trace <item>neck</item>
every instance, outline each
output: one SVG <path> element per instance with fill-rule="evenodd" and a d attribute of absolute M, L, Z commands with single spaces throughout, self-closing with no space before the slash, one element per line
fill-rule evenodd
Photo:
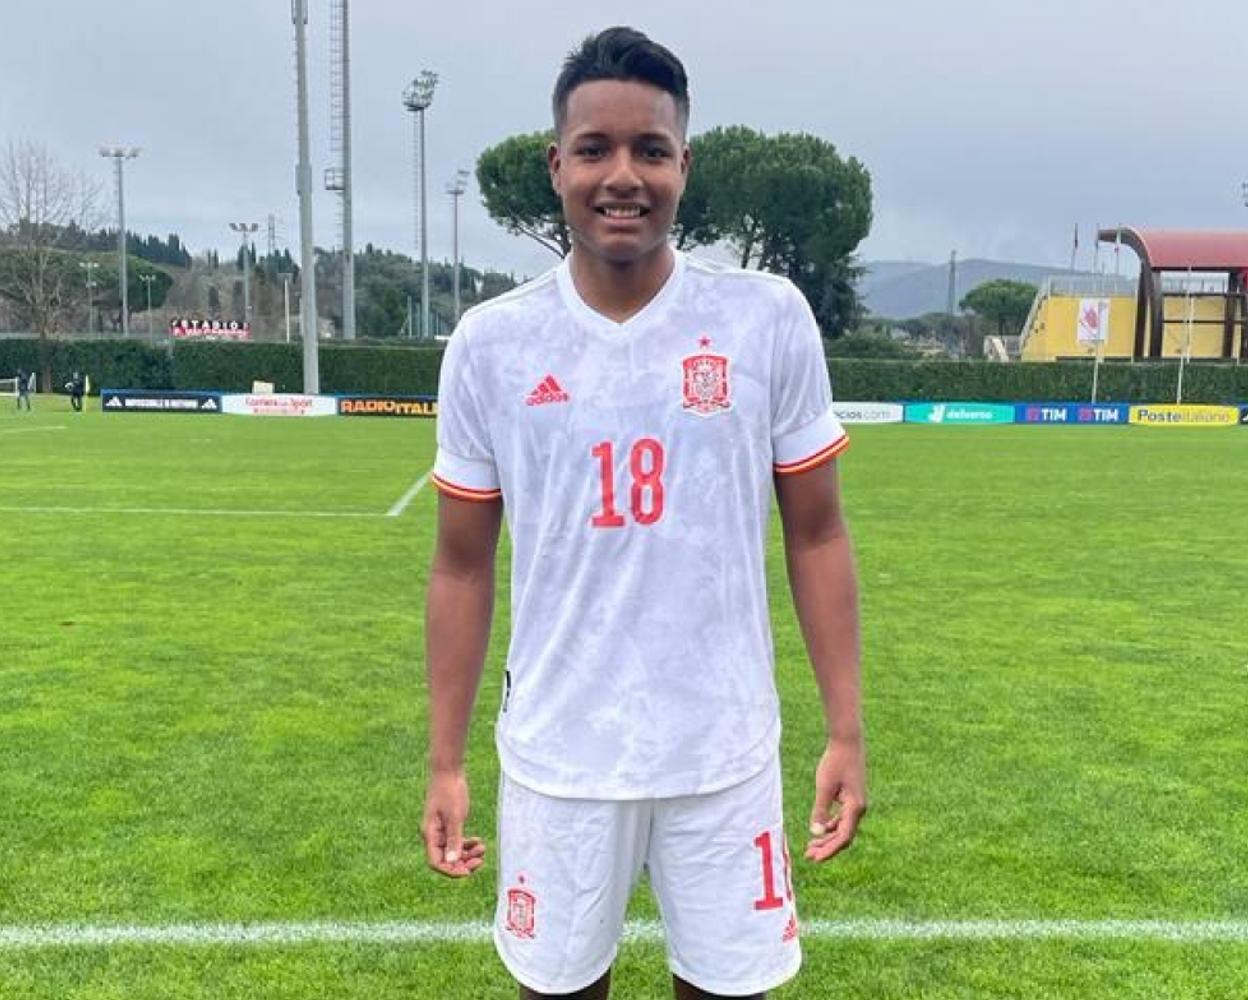
<path fill-rule="evenodd" d="M 573 249 L 569 265 L 572 281 L 579 295 L 595 311 L 616 322 L 624 322 L 642 310 L 660 291 L 675 266 L 675 256 L 670 246 L 665 244 L 653 254 L 642 260 L 618 263 L 607 260 Z"/>

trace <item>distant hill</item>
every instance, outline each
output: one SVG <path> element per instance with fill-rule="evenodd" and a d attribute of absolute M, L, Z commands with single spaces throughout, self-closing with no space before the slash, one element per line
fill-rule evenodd
<path fill-rule="evenodd" d="M 921 262 L 869 261 L 864 263 L 865 272 L 858 284 L 859 293 L 866 308 L 874 316 L 895 319 L 904 319 L 932 312 L 944 312 L 947 307 L 949 263 L 934 265 Z M 1048 276 L 1068 273 L 1065 268 L 979 259 L 957 261 L 955 295 L 955 306 L 970 291 L 987 280 L 1006 279 L 1027 282 L 1038 286 Z"/>

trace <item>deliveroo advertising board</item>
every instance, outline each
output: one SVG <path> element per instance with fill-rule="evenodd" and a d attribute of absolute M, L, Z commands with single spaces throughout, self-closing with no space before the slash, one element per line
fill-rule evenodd
<path fill-rule="evenodd" d="M 905 409 L 905 422 L 912 423 L 940 425 L 1012 424 L 1015 420 L 1015 409 L 1013 405 L 955 402 L 951 403 L 920 403 L 908 404 Z"/>

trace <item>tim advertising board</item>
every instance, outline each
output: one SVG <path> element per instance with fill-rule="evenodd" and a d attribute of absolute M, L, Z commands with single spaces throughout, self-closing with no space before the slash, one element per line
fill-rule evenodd
<path fill-rule="evenodd" d="M 1137 425 L 1161 427 L 1203 427 L 1236 426 L 1240 420 L 1240 409 L 1235 406 L 1197 405 L 1175 405 L 1158 404 L 1131 407 L 1130 422 Z"/>
<path fill-rule="evenodd" d="M 900 423 L 904 420 L 904 408 L 899 404 L 868 402 L 845 402 L 837 401 L 832 404 L 833 413 L 844 424 L 877 424 Z"/>
<path fill-rule="evenodd" d="M 908 404 L 905 408 L 905 422 L 933 425 L 963 425 L 1012 424 L 1015 419 L 1015 405 L 958 402 L 954 403 L 928 403 Z"/>
<path fill-rule="evenodd" d="M 338 414 L 345 416 L 397 417 L 408 418 L 432 418 L 437 416 L 437 397 L 414 397 L 371 395 L 342 397 L 338 401 Z"/>
<path fill-rule="evenodd" d="M 258 416 L 304 417 L 313 416 L 334 416 L 338 413 L 337 398 L 332 396 L 314 396 L 298 394 L 276 393 L 272 394 L 227 394 L 222 397 L 222 412 L 228 414 Z"/>
<path fill-rule="evenodd" d="M 1017 423 L 1026 424 L 1074 425 L 1125 425 L 1129 422 L 1130 406 L 1122 404 L 1053 403 L 1028 403 L 1016 405 L 1015 419 Z"/>
<path fill-rule="evenodd" d="M 217 393 L 103 389 L 101 393 L 101 408 L 104 413 L 185 413 L 216 414 L 222 411 L 221 395 Z"/>

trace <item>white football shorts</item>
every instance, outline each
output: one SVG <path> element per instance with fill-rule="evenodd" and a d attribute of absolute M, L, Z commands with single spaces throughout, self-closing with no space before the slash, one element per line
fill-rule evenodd
<path fill-rule="evenodd" d="M 664 924 L 670 970 L 705 992 L 744 996 L 775 988 L 795 975 L 802 961 L 783 823 L 781 779 L 778 754 L 762 772 L 730 788 L 702 795 L 646 800 L 592 800 L 549 797 L 502 777 L 499 814 L 499 896 L 494 929 L 495 944 L 505 966 L 522 985 L 543 994 L 571 994 L 597 981 L 614 962 L 630 895 L 643 868 L 647 869 Z"/>

